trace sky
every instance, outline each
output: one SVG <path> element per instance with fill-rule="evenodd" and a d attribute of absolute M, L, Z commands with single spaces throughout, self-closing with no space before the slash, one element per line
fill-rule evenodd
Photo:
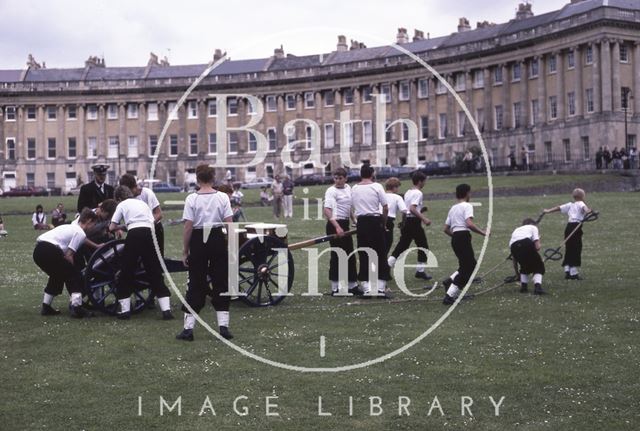
<path fill-rule="evenodd" d="M 210 62 L 216 47 L 226 51 L 230 59 L 261 58 L 272 56 L 274 48 L 283 45 L 285 53 L 297 55 L 328 53 L 336 49 L 337 35 L 341 34 L 364 43 L 369 47 L 395 42 L 398 27 L 406 27 L 411 38 L 416 27 L 435 38 L 456 32 L 459 17 L 467 17 L 474 29 L 477 21 L 505 22 L 514 18 L 518 3 L 525 0 L 458 0 L 449 2 L 441 0 L 317 0 L 313 1 L 257 0 L 228 1 L 210 0 L 108 0 L 0 0 L 0 69 L 24 69 L 28 53 L 49 68 L 83 67 L 88 56 L 103 57 L 107 66 L 146 66 L 150 51 L 167 58 L 172 65 L 201 64 Z M 536 15 L 556 10 L 570 1 L 530 0 Z"/>

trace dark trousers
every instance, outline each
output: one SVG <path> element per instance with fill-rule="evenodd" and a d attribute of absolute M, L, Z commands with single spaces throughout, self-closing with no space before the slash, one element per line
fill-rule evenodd
<path fill-rule="evenodd" d="M 457 231 L 459 232 L 454 232 L 451 241 L 451 246 L 458 260 L 459 265 L 458 270 L 458 274 L 453 281 L 453 283 L 460 288 L 463 288 L 468 282 L 476 266 L 476 261 L 472 245 L 471 234 L 469 231 Z"/>
<path fill-rule="evenodd" d="M 353 244 L 353 240 L 351 236 L 346 236 L 341 238 L 337 238 L 329 242 L 330 247 L 344 250 L 348 257 L 347 265 L 348 271 L 348 281 L 353 282 L 357 281 L 356 261 L 356 257 L 355 253 L 352 253 L 354 249 Z M 330 255 L 329 276 L 329 280 L 335 282 L 339 281 L 339 253 L 331 251 Z M 345 233 L 349 230 L 350 225 L 349 220 L 336 220 Z M 336 233 L 334 226 L 331 222 L 327 222 L 326 227 L 326 234 L 331 235 Z"/>
<path fill-rule="evenodd" d="M 535 247 L 535 243 L 530 239 L 526 238 L 513 243 L 510 248 L 513 257 L 520 266 L 520 273 L 525 274 L 545 274 L 545 267 L 542 259 Z"/>
<path fill-rule="evenodd" d="M 215 228 L 210 231 L 209 237 L 205 241 L 203 237 L 204 232 L 201 228 L 193 230 L 189 246 L 189 278 L 188 289 L 186 293 L 186 301 L 196 313 L 205 306 L 206 296 L 212 294 L 212 303 L 215 311 L 228 311 L 231 297 L 220 295 L 228 291 L 228 245 L 221 228 Z M 209 290 L 207 276 L 211 277 L 213 291 Z M 189 312 L 183 305 L 183 311 Z"/>
<path fill-rule="evenodd" d="M 374 262 L 378 271 L 378 279 L 383 280 L 390 280 L 390 272 L 385 253 L 385 231 L 382 222 L 382 217 L 376 216 L 359 216 L 357 224 L 357 240 L 358 248 L 369 248 L 376 252 L 376 259 Z M 359 261 L 358 281 L 370 281 L 368 272 L 370 263 L 368 254 L 363 251 L 358 251 Z"/>
<path fill-rule="evenodd" d="M 564 266 L 566 265 L 574 267 L 581 267 L 582 238 L 583 234 L 582 227 L 580 227 L 565 244 L 565 255 L 562 264 Z M 564 235 L 565 239 L 578 227 L 579 223 L 568 223 L 565 229 Z"/>
<path fill-rule="evenodd" d="M 164 230 L 163 226 L 161 222 L 159 222 L 154 224 L 154 228 L 159 248 L 162 256 L 164 257 Z"/>
<path fill-rule="evenodd" d="M 141 259 L 146 274 L 149 280 L 151 290 L 157 298 L 167 297 L 170 296 L 170 292 L 164 282 L 162 274 L 162 269 L 157 255 L 152 236 L 151 229 L 146 227 L 139 227 L 128 231 L 124 247 L 120 277 L 117 286 L 117 298 L 122 299 L 127 298 L 132 294 L 139 260 Z"/>
<path fill-rule="evenodd" d="M 388 256 L 391 247 L 393 243 L 393 233 L 395 217 L 388 217 L 387 222 L 385 234 L 385 257 Z"/>
<path fill-rule="evenodd" d="M 396 258 L 406 250 L 408 249 L 412 242 L 415 242 L 416 246 L 425 249 L 429 249 L 428 242 L 424 231 L 421 225 L 421 219 L 414 217 L 407 217 L 404 223 L 399 241 L 392 253 L 392 257 Z M 418 263 L 427 263 L 427 256 L 425 252 L 419 249 L 418 254 Z"/>
<path fill-rule="evenodd" d="M 65 284 L 69 294 L 82 291 L 82 277 L 80 271 L 64 257 L 63 251 L 52 243 L 44 242 L 38 242 L 34 250 L 33 255 L 34 262 L 49 276 L 44 292 L 51 295 L 56 296 L 62 293 L 63 287 Z"/>

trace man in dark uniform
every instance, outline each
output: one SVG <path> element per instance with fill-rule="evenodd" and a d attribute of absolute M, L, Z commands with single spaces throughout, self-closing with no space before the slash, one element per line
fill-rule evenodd
<path fill-rule="evenodd" d="M 80 213 L 84 207 L 92 209 L 97 208 L 100 203 L 107 199 L 114 199 L 114 188 L 111 186 L 105 183 L 106 173 L 110 166 L 100 164 L 91 167 L 94 173 L 94 181 L 86 184 L 81 187 L 78 199 L 77 210 Z"/>

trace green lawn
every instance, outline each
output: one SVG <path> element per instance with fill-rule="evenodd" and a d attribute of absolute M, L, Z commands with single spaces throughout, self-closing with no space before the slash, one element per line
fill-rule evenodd
<path fill-rule="evenodd" d="M 551 293 L 543 298 L 520 294 L 514 284 L 461 304 L 439 328 L 417 345 L 387 361 L 362 369 L 332 374 L 302 373 L 275 368 L 242 356 L 197 327 L 193 344 L 174 340 L 182 321 L 161 322 L 158 311 L 148 311 L 125 322 L 104 316 L 79 321 L 71 320 L 65 311 L 61 316 L 44 318 L 38 314 L 45 277 L 37 271 L 30 256 L 37 233 L 29 229 L 27 216 L 4 216 L 9 236 L 0 240 L 0 325 L 0 362 L 1 366 L 0 417 L 7 430 L 40 429 L 177 429 L 344 429 L 603 430 L 638 429 L 640 381 L 638 330 L 637 247 L 640 237 L 634 223 L 638 209 L 637 195 L 617 193 L 587 194 L 588 204 L 602 212 L 599 220 L 585 227 L 583 282 L 565 281 L 558 263 L 548 263 L 544 286 Z M 333 367 L 369 360 L 393 351 L 425 331 L 446 310 L 439 302 L 411 301 L 392 303 L 374 300 L 362 305 L 347 305 L 355 300 L 327 297 L 311 298 L 298 295 L 306 288 L 307 272 L 306 251 L 295 251 L 295 295 L 273 308 L 253 309 L 234 303 L 230 323 L 238 345 L 267 359 L 310 367 Z M 493 232 L 482 268 L 489 268 L 506 258 L 509 235 L 523 217 L 537 215 L 543 207 L 567 202 L 568 195 L 494 199 Z M 451 201 L 428 202 L 434 225 L 426 231 L 440 267 L 431 270 L 437 280 L 455 270 L 455 259 L 441 226 Z M 541 225 L 543 247 L 557 246 L 561 241 L 565 218 L 557 214 L 546 216 Z M 323 221 L 296 221 L 289 223 L 289 242 L 323 234 Z M 0 199 L 0 212 L 28 210 L 42 199 Z M 167 256 L 180 256 L 181 226 L 166 227 Z M 507 177 L 496 179 L 494 185 L 527 186 L 546 177 Z M 171 403 L 182 395 L 182 417 L 174 412 L 159 416 L 159 396 Z M 472 289 L 477 291 L 495 284 L 511 272 L 507 264 Z M 433 180 L 424 192 L 449 191 L 458 179 Z M 270 221 L 270 208 L 246 208 L 249 220 Z M 381 397 L 383 415 L 369 416 L 369 397 Z M 278 417 L 264 415 L 267 396 L 276 397 Z M 398 417 L 398 397 L 410 397 L 409 416 Z M 208 394 L 217 416 L 197 416 Z M 478 224 L 486 226 L 488 202 L 481 199 L 483 206 L 475 210 Z M 473 397 L 472 416 L 460 414 L 462 396 Z M 247 406 L 250 414 L 241 417 L 233 412 L 233 400 L 242 395 L 238 408 Z M 495 417 L 489 397 L 504 398 L 499 417 Z M 409 287 L 419 292 L 422 287 L 407 269 Z M 215 319 L 209 306 L 201 316 L 215 327 Z M 319 357 L 319 336 L 326 338 L 326 356 Z M 323 409 L 333 416 L 318 416 L 318 396 L 323 397 Z M 436 409 L 427 414 L 436 395 L 445 414 Z M 173 276 L 178 286 L 184 289 L 185 275 Z M 64 294 L 54 304 L 63 309 L 67 300 Z M 143 416 L 138 416 L 138 396 L 143 399 Z M 478 254 L 483 241 L 476 236 L 473 243 Z M 547 182 L 567 181 L 567 177 L 547 177 Z M 169 210 L 165 217 L 177 218 L 181 211 Z M 321 258 L 321 272 L 326 272 L 328 258 Z M 349 396 L 353 397 L 353 416 L 349 416 Z M 320 188 L 312 188 L 312 196 L 322 193 Z"/>

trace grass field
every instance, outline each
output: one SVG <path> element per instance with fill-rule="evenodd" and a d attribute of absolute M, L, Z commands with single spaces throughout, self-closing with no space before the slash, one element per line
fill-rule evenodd
<path fill-rule="evenodd" d="M 417 345 L 391 359 L 363 369 L 337 373 L 299 373 L 271 367 L 240 355 L 197 326 L 193 344 L 174 340 L 182 321 L 162 322 L 156 309 L 135 316 L 128 322 L 103 316 L 77 321 L 66 315 L 43 318 L 38 314 L 45 279 L 30 258 L 37 233 L 30 229 L 26 215 L 4 216 L 9 236 L 0 240 L 0 361 L 1 367 L 0 430 L 132 429 L 264 429 L 287 430 L 320 429 L 633 430 L 640 426 L 640 361 L 637 334 L 640 316 L 637 263 L 640 234 L 634 223 L 639 208 L 637 194 L 597 193 L 587 195 L 588 204 L 602 212 L 599 220 L 585 227 L 583 282 L 565 281 L 559 263 L 548 263 L 544 286 L 551 293 L 543 298 L 518 293 L 517 285 L 509 285 L 471 301 L 464 301 L 439 328 Z M 373 359 L 397 349 L 425 331 L 446 310 L 439 302 L 411 301 L 392 303 L 375 300 L 359 305 L 353 299 L 299 296 L 306 288 L 307 273 L 306 252 L 296 250 L 294 295 L 273 308 L 253 309 L 234 303 L 230 325 L 239 346 L 271 360 L 309 367 L 335 367 Z M 494 199 L 493 232 L 480 273 L 505 259 L 509 235 L 523 217 L 537 215 L 542 208 L 568 201 L 567 195 Z M 455 269 L 455 258 L 441 227 L 451 201 L 428 202 L 434 225 L 426 231 L 438 263 L 431 271 L 437 281 Z M 557 214 L 546 216 L 541 225 L 543 247 L 557 246 L 562 240 L 565 217 Z M 324 221 L 295 221 L 288 224 L 290 243 L 324 233 Z M 43 199 L 1 199 L 0 212 L 28 211 Z M 179 257 L 181 226 L 165 227 L 167 256 Z M 507 264 L 472 289 L 477 291 L 497 283 L 512 272 Z M 159 415 L 159 396 L 172 403 L 181 395 L 182 416 L 175 411 Z M 249 220 L 272 221 L 268 208 L 246 208 Z M 425 193 L 450 190 L 457 179 L 431 181 Z M 482 207 L 476 208 L 477 223 L 486 226 L 488 202 L 481 198 Z M 381 398 L 383 414 L 370 416 L 369 397 Z M 460 414 L 462 396 L 473 397 L 472 416 Z M 530 187 L 532 178 L 509 178 L 507 187 Z M 409 415 L 398 416 L 399 397 L 410 398 Z M 208 395 L 217 416 L 198 414 Z M 278 396 L 271 400 L 280 416 L 266 416 L 265 397 Z M 498 418 L 488 397 L 504 398 Z M 201 316 L 215 327 L 213 310 L 208 306 Z M 414 281 L 408 269 L 409 287 L 419 292 L 425 284 Z M 238 409 L 249 408 L 246 417 L 234 413 L 233 401 L 239 396 Z M 326 338 L 326 355 L 320 358 L 319 337 Z M 535 177 L 535 182 L 553 182 L 562 177 Z M 64 310 L 67 300 L 64 294 L 53 303 Z M 318 397 L 322 397 L 322 409 L 333 416 L 318 415 Z M 178 286 L 184 289 L 185 275 L 173 276 Z M 428 415 L 436 396 L 445 415 L 436 408 Z M 179 210 L 169 210 L 164 217 L 179 218 Z M 476 236 L 473 243 L 478 254 L 483 241 Z M 321 271 L 327 271 L 328 257 L 321 258 Z M 349 416 L 349 396 L 353 397 L 353 415 Z M 319 195 L 321 190 L 313 187 L 309 196 Z M 138 415 L 139 396 L 142 400 L 142 416 Z M 75 199 L 64 201 L 71 208 Z M 180 307 L 174 295 L 174 310 Z"/>

